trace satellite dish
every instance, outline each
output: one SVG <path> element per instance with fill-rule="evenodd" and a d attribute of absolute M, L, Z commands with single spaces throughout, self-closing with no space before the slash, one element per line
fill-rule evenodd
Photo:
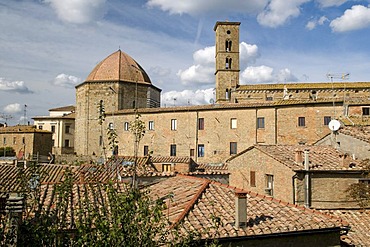
<path fill-rule="evenodd" d="M 330 121 L 328 125 L 329 129 L 332 131 L 337 131 L 340 127 L 340 122 L 337 120 L 334 119 Z"/>

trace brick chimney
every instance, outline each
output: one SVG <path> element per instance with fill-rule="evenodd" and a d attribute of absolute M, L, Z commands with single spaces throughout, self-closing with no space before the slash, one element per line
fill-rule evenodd
<path fill-rule="evenodd" d="M 86 171 L 82 170 L 80 170 L 79 177 L 79 182 L 81 183 L 85 183 L 85 177 Z"/>
<path fill-rule="evenodd" d="M 241 227 L 246 227 L 247 223 L 247 193 L 245 192 L 235 192 L 235 226 L 237 229 Z"/>
<path fill-rule="evenodd" d="M 297 148 L 295 151 L 295 162 L 298 164 L 302 164 L 303 162 L 303 152 L 302 150 Z"/>
<path fill-rule="evenodd" d="M 343 153 L 345 154 L 340 154 L 339 158 L 340 157 L 341 158 L 340 161 L 342 166 L 346 168 L 347 168 L 349 167 L 350 159 L 349 159 L 347 154 Z"/>

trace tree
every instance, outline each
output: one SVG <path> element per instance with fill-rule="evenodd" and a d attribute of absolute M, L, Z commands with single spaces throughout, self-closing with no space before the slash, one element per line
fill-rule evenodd
<path fill-rule="evenodd" d="M 370 206 L 370 186 L 369 182 L 370 166 L 370 159 L 364 159 L 360 164 L 363 168 L 363 175 L 365 179 L 361 180 L 357 183 L 355 183 L 351 184 L 347 190 L 349 197 L 355 200 L 361 208 L 364 208 Z"/>

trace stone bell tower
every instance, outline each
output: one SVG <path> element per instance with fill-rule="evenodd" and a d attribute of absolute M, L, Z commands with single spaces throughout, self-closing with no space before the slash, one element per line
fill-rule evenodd
<path fill-rule="evenodd" d="M 214 30 L 216 33 L 216 53 L 215 51 L 216 69 L 215 75 L 216 77 L 216 103 L 226 103 L 230 102 L 231 96 L 231 92 L 238 86 L 239 82 L 239 30 L 240 22 L 217 22 L 215 25 Z"/>

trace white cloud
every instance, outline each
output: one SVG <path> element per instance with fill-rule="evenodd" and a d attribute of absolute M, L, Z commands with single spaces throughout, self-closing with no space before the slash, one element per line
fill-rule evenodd
<path fill-rule="evenodd" d="M 210 89 L 191 91 L 193 90 L 175 91 L 170 91 L 162 94 L 161 98 L 161 102 L 162 106 L 174 106 L 195 105 L 201 105 L 208 104 L 212 102 L 214 102 L 214 88 L 208 88 Z"/>
<path fill-rule="evenodd" d="M 198 84 L 209 84 L 214 83 L 215 61 L 215 46 L 207 47 L 198 51 L 194 52 L 193 57 L 194 63 L 195 64 L 184 70 L 179 70 L 177 74 L 180 78 L 181 82 L 185 85 Z M 258 46 L 245 43 L 244 41 L 239 44 L 240 58 L 240 66 L 242 67 L 246 66 L 255 62 L 260 55 L 258 51 Z"/>
<path fill-rule="evenodd" d="M 12 114 L 21 112 L 22 110 L 21 105 L 18 103 L 12 103 L 14 104 L 10 104 L 4 107 L 3 110 L 6 113 Z"/>
<path fill-rule="evenodd" d="M 201 14 L 208 14 L 225 13 L 225 11 L 231 12 L 248 13 L 257 13 L 262 10 L 268 2 L 268 0 L 250 0 L 246 1 L 234 0 L 230 0 L 226 1 L 222 0 L 201 0 L 203 1 L 195 0 L 180 1 L 166 0 L 148 0 L 147 5 L 150 8 L 155 7 L 159 8 L 163 11 L 167 11 L 171 14 L 188 14 L 192 15 Z"/>
<path fill-rule="evenodd" d="M 339 6 L 348 1 L 346 0 L 316 0 L 319 4 L 322 7 L 326 7 Z"/>
<path fill-rule="evenodd" d="M 356 5 L 351 8 L 352 9 L 347 9 L 342 16 L 335 19 L 330 23 L 330 26 L 334 32 L 343 32 L 361 29 L 366 28 L 370 26 L 370 7 L 366 7 L 361 5 Z"/>
<path fill-rule="evenodd" d="M 261 25 L 269 27 L 277 27 L 283 25 L 288 19 L 299 16 L 300 12 L 300 5 L 311 0 L 271 0 L 265 10 L 258 14 L 257 20 Z"/>
<path fill-rule="evenodd" d="M 325 16 L 320 17 L 317 21 L 316 19 L 314 20 L 309 21 L 306 25 L 306 27 L 308 30 L 312 30 L 316 28 L 318 24 L 319 26 L 323 25 L 326 21 L 329 21 L 327 17 Z"/>
<path fill-rule="evenodd" d="M 53 80 L 52 84 L 58 86 L 68 88 L 73 88 L 78 84 L 82 82 L 83 81 L 79 78 L 71 75 L 63 74 L 64 73 L 57 75 L 55 79 Z"/>
<path fill-rule="evenodd" d="M 3 78 L 0 78 L 0 91 L 4 91 L 21 93 L 22 94 L 33 93 L 33 92 L 29 90 L 23 81 L 11 81 L 13 82 L 8 81 Z"/>
<path fill-rule="evenodd" d="M 58 0 L 44 0 L 44 2 L 50 4 L 52 8 L 56 11 L 58 18 L 66 22 L 81 24 L 88 23 L 92 21 L 100 19 L 104 15 L 105 11 L 105 7 L 104 7 L 106 0 L 62 0 L 64 1 Z"/>
<path fill-rule="evenodd" d="M 281 70 L 277 73 L 275 73 L 273 68 L 263 65 L 261 66 L 252 67 L 247 67 L 241 74 L 240 83 L 242 84 L 257 83 L 273 83 L 278 82 L 297 81 L 297 78 L 292 74 L 290 70 L 286 68 Z"/>

